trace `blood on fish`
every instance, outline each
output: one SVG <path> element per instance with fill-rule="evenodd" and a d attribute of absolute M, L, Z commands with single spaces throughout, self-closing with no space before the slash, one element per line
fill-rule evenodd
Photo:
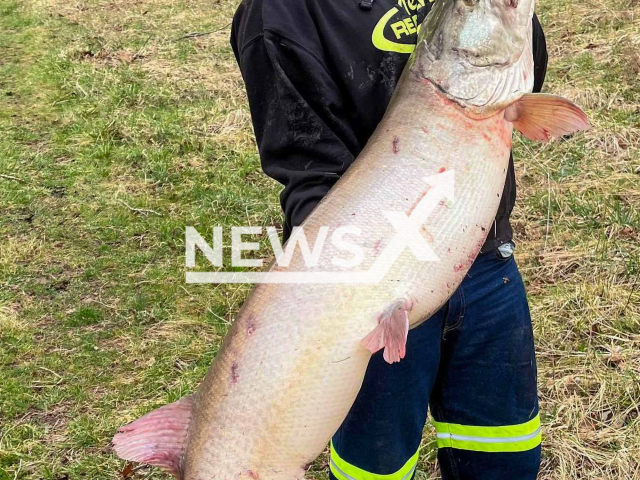
<path fill-rule="evenodd" d="M 420 231 L 427 237 L 426 239 L 428 243 L 432 243 L 434 242 L 434 238 L 424 225 L 422 227 L 421 225 Z"/>
<path fill-rule="evenodd" d="M 411 215 L 411 214 L 415 209 L 420 202 L 430 190 L 431 186 L 429 186 L 418 198 L 414 203 L 409 210 L 408 209 L 407 215 Z"/>
<path fill-rule="evenodd" d="M 467 254 L 467 259 L 463 262 L 456 264 L 453 268 L 453 272 L 458 272 L 471 267 L 475 260 L 482 246 L 482 243 L 480 243 L 475 250 Z"/>
<path fill-rule="evenodd" d="M 394 136 L 392 143 L 393 153 L 395 154 L 399 153 L 399 142 L 400 140 L 398 136 Z"/>
<path fill-rule="evenodd" d="M 421 127 L 423 132 L 426 134 L 430 133 L 429 132 L 427 128 L 428 127 L 423 127 L 425 126 Z"/>
<path fill-rule="evenodd" d="M 232 366 L 231 367 L 231 382 L 234 384 L 238 382 L 239 378 L 238 368 L 239 366 L 237 362 L 233 362 Z"/>
<path fill-rule="evenodd" d="M 506 147 L 510 149 L 512 145 L 512 137 L 511 130 L 507 128 L 500 128 L 499 130 L 500 138 L 502 142 Z"/>
<path fill-rule="evenodd" d="M 257 329 L 256 318 L 255 320 L 255 315 L 251 314 L 248 314 L 246 318 L 245 323 L 246 332 L 247 336 L 251 336 L 255 331 Z"/>
<path fill-rule="evenodd" d="M 260 475 L 256 472 L 252 471 L 254 470 L 249 469 L 248 471 L 247 469 L 247 475 L 253 479 L 256 480 L 260 480 Z"/>
<path fill-rule="evenodd" d="M 445 167 L 441 167 L 439 170 L 439 173 L 442 173 L 446 171 L 446 168 Z"/>

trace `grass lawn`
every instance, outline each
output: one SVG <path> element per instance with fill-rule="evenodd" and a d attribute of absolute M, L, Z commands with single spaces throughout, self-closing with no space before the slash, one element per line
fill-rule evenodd
<path fill-rule="evenodd" d="M 120 479 L 124 464 L 110 452 L 109 441 L 119 425 L 195 390 L 249 289 L 242 285 L 186 285 L 184 279 L 184 229 L 187 224 L 204 231 L 212 225 L 279 224 L 278 186 L 261 173 L 242 82 L 228 42 L 230 20 L 237 1 L 147 0 L 0 0 L 0 480 Z M 519 262 L 528 285 L 538 345 L 540 398 L 545 432 L 541 479 L 640 479 L 640 3 L 636 0 L 541 0 L 537 8 L 548 37 L 550 60 L 547 90 L 570 98 L 585 108 L 595 127 L 571 140 L 544 146 L 516 140 L 519 201 L 513 220 L 517 234 Z M 437 478 L 433 437 L 426 428 L 419 478 Z M 129 478 L 166 479 L 167 475 L 146 467 L 129 474 Z M 326 456 L 312 466 L 310 477 L 326 479 Z"/>

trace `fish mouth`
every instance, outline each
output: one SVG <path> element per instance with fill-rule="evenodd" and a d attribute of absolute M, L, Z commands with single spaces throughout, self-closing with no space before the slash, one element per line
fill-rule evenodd
<path fill-rule="evenodd" d="M 471 66 L 480 68 L 493 67 L 506 67 L 512 64 L 513 62 L 511 58 L 499 58 L 494 60 L 490 60 L 479 52 L 470 50 L 453 47 L 451 51 Z"/>

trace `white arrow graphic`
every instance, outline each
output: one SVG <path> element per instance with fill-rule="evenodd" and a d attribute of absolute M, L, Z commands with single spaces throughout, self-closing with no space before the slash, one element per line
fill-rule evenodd
<path fill-rule="evenodd" d="M 410 248 L 419 261 L 431 261 L 436 262 L 441 261 L 419 231 L 422 226 L 433 212 L 443 198 L 447 199 L 453 202 L 455 198 L 454 183 L 454 171 L 449 171 L 423 178 L 430 188 L 408 216 L 403 212 L 382 212 L 393 225 L 397 232 L 395 236 L 376 261 L 369 271 L 375 278 L 376 283 L 382 280 L 392 266 L 406 248 Z"/>

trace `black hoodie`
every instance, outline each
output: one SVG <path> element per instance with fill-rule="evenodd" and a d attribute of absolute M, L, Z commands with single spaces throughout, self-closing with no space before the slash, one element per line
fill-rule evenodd
<path fill-rule="evenodd" d="M 285 186 L 281 194 L 281 204 L 285 215 L 284 238 L 288 238 L 292 227 L 299 225 L 352 163 L 365 145 L 383 116 L 407 60 L 417 41 L 417 30 L 432 5 L 426 0 L 244 0 L 233 18 L 231 43 L 246 85 L 253 124 L 264 172 Z M 509 219 L 516 197 L 514 167 L 511 159 L 504 191 L 494 226 L 489 233 L 483 253 L 513 239 Z M 545 77 L 547 58 L 545 39 L 538 20 L 534 17 L 533 49 L 535 68 L 535 91 L 540 91 Z M 416 115 L 428 116 L 428 112 L 416 111 Z"/>

